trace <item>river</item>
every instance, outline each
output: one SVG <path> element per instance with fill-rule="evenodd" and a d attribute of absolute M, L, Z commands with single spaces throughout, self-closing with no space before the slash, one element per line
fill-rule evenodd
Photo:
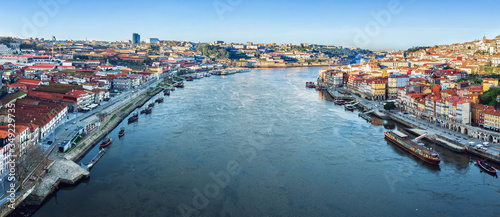
<path fill-rule="evenodd" d="M 385 140 L 383 132 L 398 125 L 379 119 L 370 124 L 358 117 L 357 112 L 350 112 L 332 102 L 328 95 L 305 87 L 305 81 L 316 81 L 319 68 L 288 68 L 284 69 L 260 69 L 245 73 L 223 76 L 214 76 L 185 83 L 187 87 L 172 92 L 162 104 L 157 104 L 150 115 L 141 115 L 138 122 L 129 125 L 125 123 L 126 133 L 123 138 L 117 139 L 119 127 L 109 134 L 115 139 L 104 156 L 91 171 L 91 177 L 76 186 L 62 188 L 47 200 L 32 216 L 39 217 L 72 216 L 319 216 L 500 216 L 500 183 L 497 178 L 482 172 L 475 164 L 473 156 L 456 154 L 434 145 L 427 144 L 441 154 L 442 163 L 438 167 L 430 166 Z M 82 161 L 88 161 L 97 152 L 95 148 Z"/>

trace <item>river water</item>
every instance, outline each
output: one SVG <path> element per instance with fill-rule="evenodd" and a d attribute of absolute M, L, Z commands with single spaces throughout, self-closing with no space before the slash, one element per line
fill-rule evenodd
<path fill-rule="evenodd" d="M 325 93 L 305 88 L 305 81 L 315 81 L 319 68 L 291 68 L 286 69 L 260 69 L 245 73 L 226 76 L 214 76 L 186 83 L 186 88 L 174 91 L 162 104 L 156 104 L 151 115 L 141 115 L 139 121 L 129 125 L 125 123 L 126 133 L 123 138 L 117 139 L 119 127 L 109 134 L 115 139 L 104 156 L 91 171 L 91 178 L 73 187 L 62 188 L 50 198 L 32 215 L 37 217 L 72 216 L 322 216 L 500 216 L 500 180 L 483 172 L 475 165 L 473 156 L 459 155 L 430 144 L 441 155 L 442 161 L 439 167 L 430 166 L 384 140 L 384 131 L 398 126 L 390 122 L 379 120 L 369 123 L 358 117 L 357 112 L 350 112 L 334 104 Z M 98 150 L 94 149 L 82 161 L 89 161 Z"/>

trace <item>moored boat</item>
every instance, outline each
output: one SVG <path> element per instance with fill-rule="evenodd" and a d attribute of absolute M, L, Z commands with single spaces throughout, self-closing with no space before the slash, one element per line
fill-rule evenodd
<path fill-rule="evenodd" d="M 385 131 L 385 138 L 407 151 L 413 155 L 426 162 L 437 165 L 440 163 L 441 159 L 439 158 L 439 154 L 422 145 L 417 144 L 416 142 L 409 139 L 406 134 L 396 130 L 394 131 Z"/>
<path fill-rule="evenodd" d="M 100 144 L 101 149 L 102 148 L 109 146 L 112 142 L 112 137 L 110 137 L 106 139 Z"/>
<path fill-rule="evenodd" d="M 492 166 L 486 163 L 485 160 L 476 159 L 479 166 L 484 170 L 489 173 L 495 174 L 497 173 L 497 169 L 496 169 Z"/>
<path fill-rule="evenodd" d="M 130 123 L 134 122 L 138 120 L 138 115 L 139 115 L 137 112 L 135 113 L 128 119 L 128 123 Z"/>
<path fill-rule="evenodd" d="M 89 171 L 92 167 L 93 167 L 106 152 L 106 150 L 104 149 L 100 149 L 100 151 L 98 153 L 89 163 L 85 164 L 85 165 Z"/>
<path fill-rule="evenodd" d="M 352 105 L 349 104 L 345 106 L 345 110 L 346 109 L 350 111 L 354 111 L 355 109 L 356 108 Z"/>
<path fill-rule="evenodd" d="M 311 88 L 316 88 L 316 86 L 314 82 L 306 82 L 306 87 Z"/>
<path fill-rule="evenodd" d="M 170 89 L 165 89 L 164 91 L 164 95 L 170 95 Z"/>
<path fill-rule="evenodd" d="M 187 76 L 189 77 L 186 77 L 186 81 L 192 81 L 195 79 L 191 76 Z"/>
<path fill-rule="evenodd" d="M 174 87 L 180 88 L 183 88 L 184 87 L 184 83 L 181 81 L 176 83 L 175 82 Z"/>
<path fill-rule="evenodd" d="M 163 103 L 164 102 L 164 98 L 162 97 L 160 97 L 156 99 L 155 102 L 159 103 Z"/>
<path fill-rule="evenodd" d="M 345 103 L 344 100 L 335 100 L 334 103 L 338 105 L 343 105 Z"/>
<path fill-rule="evenodd" d="M 145 114 L 151 114 L 152 112 L 152 107 L 149 107 L 145 109 Z"/>
<path fill-rule="evenodd" d="M 123 126 L 119 132 L 118 136 L 121 137 L 123 137 L 125 133 L 125 129 Z"/>

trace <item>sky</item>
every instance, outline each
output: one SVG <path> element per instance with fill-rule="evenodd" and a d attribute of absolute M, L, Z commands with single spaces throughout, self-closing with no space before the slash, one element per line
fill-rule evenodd
<path fill-rule="evenodd" d="M 485 37 L 493 38 L 500 34 L 500 12 L 500 1 L 490 0 L 463 1 L 459 0 L 360 0 L 356 1 L 336 0 L 186 0 L 145 0 L 141 1 L 117 0 L 24 0 L 2 2 L 2 13 L 0 13 L 0 36 L 11 36 L 23 38 L 35 37 L 49 39 L 54 36 L 59 40 L 92 40 L 115 41 L 131 40 L 133 33 L 139 33 L 143 42 L 148 38 L 158 38 L 162 40 L 177 40 L 199 42 L 211 42 L 217 40 L 239 43 L 303 43 L 352 47 L 379 50 L 394 50 L 405 49 L 415 46 L 430 46 L 466 42 Z"/>

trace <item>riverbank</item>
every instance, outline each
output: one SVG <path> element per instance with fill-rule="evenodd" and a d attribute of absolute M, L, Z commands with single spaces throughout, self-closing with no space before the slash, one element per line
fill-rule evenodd
<path fill-rule="evenodd" d="M 266 69 L 283 68 L 297 68 L 316 67 L 323 67 L 340 66 L 338 65 L 326 64 L 308 65 L 292 64 L 294 65 L 264 65 L 250 66 L 246 66 L 247 68 L 258 69 Z"/>
<path fill-rule="evenodd" d="M 108 114 L 101 122 L 101 127 L 92 134 L 83 139 L 76 147 L 67 153 L 56 153 L 52 158 L 53 163 L 46 168 L 48 172 L 35 183 L 27 195 L 23 198 L 26 205 L 41 205 L 45 199 L 57 190 L 60 184 L 66 184 L 73 185 L 78 183 L 83 179 L 90 178 L 90 173 L 78 164 L 76 162 L 80 161 L 83 157 L 115 128 L 131 113 L 138 108 L 142 107 L 149 100 L 162 91 L 161 87 L 149 91 L 145 89 L 141 90 L 136 97 L 130 97 L 123 101 L 121 101 L 119 106 L 115 107 L 108 107 L 104 112 Z M 97 113 L 86 118 L 87 122 L 98 121 Z M 6 216 L 14 210 L 2 210 L 1 217 Z M 15 206 L 20 205 L 22 200 Z"/>
<path fill-rule="evenodd" d="M 363 108 L 363 112 L 371 113 L 373 115 L 383 119 L 389 119 L 399 124 L 403 125 L 412 129 L 418 129 L 422 131 L 426 131 L 429 135 L 424 139 L 433 143 L 453 151 L 457 153 L 468 153 L 483 158 L 488 159 L 496 163 L 500 163 L 500 156 L 494 152 L 492 153 L 476 149 L 460 142 L 453 140 L 441 135 L 438 131 L 445 131 L 445 128 L 439 129 L 433 129 L 429 128 L 429 125 L 423 124 L 418 121 L 408 121 L 398 116 L 394 112 L 380 111 L 379 110 L 377 106 L 369 105 L 377 102 L 369 102 L 356 96 L 352 92 L 351 95 Z M 340 94 L 330 89 L 327 89 L 328 94 L 334 98 Z M 413 130 L 412 133 L 418 135 L 424 134 Z M 380 110 L 383 109 L 380 105 Z M 468 138 L 471 140 L 473 138 Z"/>
<path fill-rule="evenodd" d="M 317 79 L 317 67 L 297 70 L 291 69 L 257 70 L 247 73 L 223 77 L 215 76 L 186 83 L 186 88 L 174 91 L 164 104 L 154 106 L 152 115 L 140 115 L 139 121 L 129 125 L 125 123 L 126 135 L 110 146 L 109 150 L 91 172 L 91 178 L 74 187 L 61 189 L 40 207 L 25 207 L 36 211 L 33 216 L 43 217 L 60 216 L 128 216 L 133 215 L 156 216 L 182 216 L 183 208 L 200 212 L 207 216 L 229 215 L 234 216 L 330 216 L 334 215 L 347 216 L 390 216 L 404 216 L 419 212 L 415 215 L 430 216 L 436 213 L 448 216 L 472 215 L 479 213 L 494 217 L 492 209 L 499 195 L 500 182 L 496 178 L 481 172 L 470 155 L 459 155 L 433 145 L 443 158 L 439 167 L 430 166 L 384 140 L 384 131 L 395 126 L 393 122 L 375 120 L 370 124 L 356 117 L 358 112 L 353 113 L 324 99 L 332 100 L 329 96 L 304 87 L 305 82 Z M 448 205 L 452 200 L 454 204 L 474 204 L 474 208 Z M 359 198 L 367 198 L 362 203 L 371 209 L 359 209 Z M 201 210 L 196 209 L 206 198 L 208 205 Z M 85 159 L 93 157 L 95 149 Z M 119 129 L 115 129 L 111 135 L 116 135 Z M 401 204 L 394 207 L 394 200 Z M 334 207 L 330 201 L 337 201 Z M 354 188 L 358 191 L 345 191 Z"/>

